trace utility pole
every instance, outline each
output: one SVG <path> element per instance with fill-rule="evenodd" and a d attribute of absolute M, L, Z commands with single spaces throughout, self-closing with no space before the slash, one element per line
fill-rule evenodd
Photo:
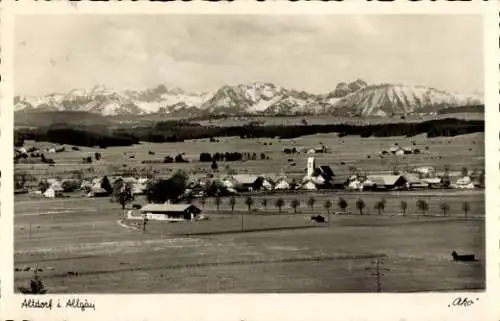
<path fill-rule="evenodd" d="M 370 275 L 374 276 L 375 278 L 377 291 L 375 292 L 381 293 L 382 291 L 382 278 L 385 274 L 383 273 L 391 270 L 390 269 L 384 268 L 382 267 L 384 262 L 383 262 L 381 257 L 378 257 L 371 263 L 375 266 L 369 267 L 365 269 L 371 271 Z"/>

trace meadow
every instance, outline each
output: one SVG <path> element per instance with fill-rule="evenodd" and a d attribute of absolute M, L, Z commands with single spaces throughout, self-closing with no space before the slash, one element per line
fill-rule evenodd
<path fill-rule="evenodd" d="M 394 169 L 405 170 L 420 166 L 433 166 L 440 172 L 447 165 L 451 171 L 460 171 L 461 167 L 484 169 L 484 132 L 450 137 L 427 138 L 423 135 L 412 137 L 376 137 L 364 138 L 353 136 L 340 137 L 336 134 L 320 134 L 300 137 L 295 139 L 242 139 L 238 137 L 218 138 L 219 142 L 211 142 L 207 139 L 172 143 L 147 143 L 126 147 L 110 147 L 103 149 L 81 147 L 81 151 L 69 151 L 46 155 L 56 161 L 56 166 L 51 167 L 46 164 L 16 164 L 15 168 L 18 173 L 24 172 L 37 179 L 53 177 L 68 178 L 75 175 L 89 177 L 127 172 L 140 174 L 153 173 L 157 176 L 168 176 L 178 169 L 184 170 L 191 176 L 202 176 L 212 172 L 209 163 L 199 163 L 199 154 L 203 152 L 213 153 L 218 152 L 256 152 L 258 157 L 260 153 L 265 153 L 271 159 L 267 160 L 251 160 L 219 163 L 218 174 L 224 175 L 231 173 L 272 174 L 276 175 L 282 173 L 294 178 L 301 179 L 305 172 L 307 157 L 314 156 L 318 165 L 330 165 L 336 175 L 343 176 L 350 174 L 353 167 L 371 174 L 392 172 Z M 315 148 L 321 143 L 327 146 L 331 152 L 312 155 L 303 153 L 293 155 L 282 153 L 285 148 Z M 421 154 L 379 156 L 382 150 L 388 150 L 397 143 L 401 146 L 420 150 Z M 189 163 L 163 163 L 145 164 L 142 162 L 162 161 L 165 156 L 175 156 L 182 153 Z M 94 160 L 92 164 L 83 164 L 82 159 L 88 156 L 94 156 L 95 151 L 103 155 L 99 161 Z M 51 143 L 26 141 L 24 146 L 36 146 L 40 148 L 52 147 L 56 145 Z"/>
<path fill-rule="evenodd" d="M 15 197 L 15 285 L 25 285 L 33 274 L 25 268 L 37 266 L 46 288 L 52 293 L 165 293 L 222 292 L 227 293 L 260 292 L 376 292 L 377 288 L 372 272 L 377 257 L 386 271 L 382 283 L 382 292 L 474 290 L 484 289 L 484 193 L 467 191 L 440 195 L 397 195 L 382 195 L 350 193 L 309 193 L 299 196 L 304 200 L 295 215 L 289 204 L 288 194 L 265 196 L 271 202 L 273 197 L 282 197 L 287 201 L 280 214 L 275 207 L 263 208 L 260 202 L 262 196 L 254 195 L 255 203 L 254 210 L 249 212 L 242 199 L 238 198 L 234 213 L 226 203 L 217 210 L 212 198 L 204 206 L 198 204 L 209 217 L 207 221 L 176 223 L 149 222 L 145 233 L 131 222 L 119 222 L 124 213 L 118 204 L 110 202 L 109 198 L 90 199 L 74 195 L 70 198 L 51 200 L 34 198 L 24 195 Z M 343 196 L 350 205 L 342 215 L 334 204 L 330 217 L 330 224 L 310 222 L 310 216 L 315 214 L 327 215 L 321 204 L 327 198 L 333 200 Z M 469 264 L 452 261 L 450 253 L 454 250 L 463 253 L 473 253 L 481 260 Z M 415 207 L 413 202 L 418 196 L 429 201 L 430 210 L 424 217 Z M 372 206 L 381 195 L 387 200 L 386 210 L 378 216 Z M 365 214 L 361 217 L 352 204 L 361 196 L 367 204 Z M 465 200 L 472 205 L 467 220 L 458 205 Z M 441 201 L 449 202 L 451 209 L 445 218 L 438 205 Z M 402 200 L 409 202 L 407 214 L 403 216 L 397 204 Z M 315 208 L 305 206 L 306 197 L 317 198 Z M 146 203 L 139 197 L 134 203 Z"/>

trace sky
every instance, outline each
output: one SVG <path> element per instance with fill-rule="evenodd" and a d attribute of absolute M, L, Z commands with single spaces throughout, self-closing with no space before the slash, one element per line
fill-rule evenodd
<path fill-rule="evenodd" d="M 426 86 L 462 93 L 483 92 L 484 81 L 482 25 L 481 16 L 433 15 L 367 15 L 363 16 L 343 15 L 295 15 L 290 16 L 268 15 L 149 15 L 145 16 L 103 15 L 34 15 L 17 17 L 15 23 L 15 91 L 21 95 L 41 95 L 56 92 L 62 93 L 74 89 L 88 89 L 98 84 L 118 90 L 151 88 L 162 84 L 192 92 L 214 91 L 222 86 L 258 82 L 269 82 L 291 89 L 303 90 L 313 93 L 325 93 L 333 90 L 338 83 L 353 81 L 359 78 L 371 83 L 397 83 Z"/>

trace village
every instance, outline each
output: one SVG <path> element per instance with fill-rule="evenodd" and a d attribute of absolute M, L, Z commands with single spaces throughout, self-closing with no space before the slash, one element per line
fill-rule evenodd
<path fill-rule="evenodd" d="M 484 170 L 463 168 L 459 171 L 452 171 L 446 166 L 440 169 L 429 166 L 414 167 L 403 171 L 395 169 L 391 172 L 381 173 L 370 173 L 365 170 L 350 168 L 350 174 L 337 175 L 330 165 L 317 164 L 315 155 L 331 152 L 325 145 L 321 144 L 316 148 L 285 148 L 282 153 L 286 155 L 306 154 L 305 175 L 287 175 L 283 173 L 264 173 L 260 174 L 238 173 L 228 174 L 218 170 L 217 160 L 224 159 L 224 154 L 200 154 L 200 161 L 211 161 L 211 169 L 202 175 L 186 176 L 185 182 L 178 196 L 165 201 L 163 205 L 151 204 L 147 195 L 154 184 L 158 184 L 159 178 L 151 176 L 140 176 L 106 175 L 90 178 L 59 178 L 45 177 L 31 184 L 31 191 L 26 188 L 26 178 L 18 174 L 15 179 L 16 194 L 28 193 L 30 197 L 55 198 L 80 197 L 95 198 L 110 197 L 120 203 L 120 192 L 128 195 L 122 197 L 124 210 L 126 204 L 133 203 L 127 215 L 128 220 L 147 218 L 153 220 L 169 221 L 206 219 L 207 215 L 201 215 L 202 211 L 191 203 L 195 200 L 204 207 L 208 198 L 217 198 L 218 208 L 222 202 L 221 197 L 233 197 L 232 206 L 234 210 L 235 196 L 256 196 L 261 198 L 267 195 L 283 195 L 287 197 L 297 193 L 319 192 L 323 193 L 345 191 L 362 193 L 399 191 L 409 193 L 420 190 L 441 190 L 450 189 L 471 190 L 484 188 L 485 177 Z M 56 166 L 53 161 L 43 155 L 80 150 L 75 146 L 69 148 L 62 146 L 46 148 L 42 151 L 33 146 L 16 148 L 15 153 L 17 159 L 39 158 L 51 166 Z M 380 152 L 379 157 L 400 157 L 410 154 L 420 154 L 421 150 L 395 145 Z M 281 207 L 297 208 L 300 204 L 294 199 L 288 204 L 284 199 Z M 188 208 L 194 209 L 195 215 L 178 215 Z M 94 156 L 97 161 L 102 158 L 101 154 L 96 152 Z M 256 159 L 256 156 L 249 153 L 248 159 Z M 265 159 L 266 155 L 261 155 L 261 159 Z M 169 204 L 173 202 L 185 205 Z M 139 209 L 142 214 L 138 216 Z"/>

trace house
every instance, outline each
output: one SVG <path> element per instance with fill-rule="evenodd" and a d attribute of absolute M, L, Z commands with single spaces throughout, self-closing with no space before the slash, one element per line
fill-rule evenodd
<path fill-rule="evenodd" d="M 245 174 L 238 174 L 231 177 L 230 180 L 233 184 L 233 188 L 238 191 L 242 191 L 259 190 L 267 186 L 271 186 L 269 182 L 261 176 Z"/>
<path fill-rule="evenodd" d="M 451 184 L 452 189 L 453 188 L 464 189 L 474 189 L 475 187 L 475 185 L 472 179 L 468 176 L 464 176 L 457 179 L 455 183 Z"/>
<path fill-rule="evenodd" d="M 395 155 L 400 156 L 405 154 L 404 150 L 400 149 L 398 149 L 395 153 Z"/>
<path fill-rule="evenodd" d="M 386 190 L 395 189 L 400 189 L 408 187 L 407 180 L 401 175 L 368 175 L 366 179 L 372 183 L 371 188 L 374 189 L 388 189 Z"/>
<path fill-rule="evenodd" d="M 289 183 L 287 181 L 285 177 L 279 178 L 276 182 L 274 189 L 277 190 L 287 190 L 291 188 Z"/>
<path fill-rule="evenodd" d="M 103 188 L 101 187 L 93 187 L 89 193 L 88 192 L 87 197 L 106 197 L 110 195 L 110 193 Z"/>
<path fill-rule="evenodd" d="M 429 177 L 434 175 L 435 171 L 433 167 L 429 166 L 422 166 L 414 169 L 413 172 L 417 173 L 424 177 Z"/>
<path fill-rule="evenodd" d="M 326 165 L 324 165 L 317 167 L 315 161 L 314 157 L 308 157 L 307 162 L 306 175 L 303 177 L 302 182 L 304 184 L 310 181 L 317 186 L 324 187 L 328 187 L 332 185 L 331 183 L 333 179 L 334 174 L 330 167 Z"/>
<path fill-rule="evenodd" d="M 317 190 L 317 188 L 315 184 L 311 181 L 308 181 L 302 185 L 301 188 L 305 190 Z"/>
<path fill-rule="evenodd" d="M 443 185 L 443 179 L 438 177 L 431 177 L 427 178 L 422 178 L 421 181 L 426 184 L 427 184 L 429 188 L 441 188 Z"/>
<path fill-rule="evenodd" d="M 49 198 L 62 197 L 62 190 L 58 190 L 51 187 L 49 187 L 43 194 L 44 197 Z"/>
<path fill-rule="evenodd" d="M 338 177 L 338 176 L 334 178 L 331 183 L 333 188 L 338 189 L 343 189 L 347 186 L 349 182 L 349 178 L 345 176 L 341 177 Z"/>
<path fill-rule="evenodd" d="M 199 208 L 192 204 L 172 204 L 166 203 L 164 204 L 148 204 L 144 206 L 140 210 L 141 214 L 142 214 L 148 219 L 164 221 L 178 221 L 193 220 L 200 216 L 201 212 Z"/>
<path fill-rule="evenodd" d="M 428 188 L 429 186 L 429 184 L 420 179 L 419 174 L 411 173 L 407 173 L 403 175 L 404 177 L 407 181 L 410 187 L 411 188 L 413 189 L 418 188 Z"/>

